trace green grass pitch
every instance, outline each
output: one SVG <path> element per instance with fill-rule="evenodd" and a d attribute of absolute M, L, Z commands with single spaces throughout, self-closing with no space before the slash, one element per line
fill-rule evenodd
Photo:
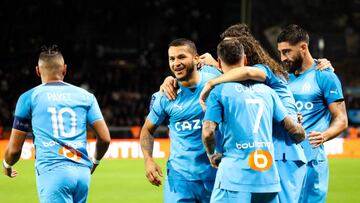
<path fill-rule="evenodd" d="M 105 202 L 115 202 L 138 203 L 144 202 L 151 203 L 156 203 L 163 202 L 163 187 L 156 187 L 147 182 L 144 173 L 144 166 L 142 160 L 104 160 L 98 168 L 92 178 L 88 200 L 89 203 Z M 358 194 L 360 187 L 360 159 L 329 159 L 330 169 L 330 179 L 329 192 L 327 200 L 328 203 L 349 202 L 360 202 L 360 197 Z M 8 178 L 3 175 L 0 176 L 0 203 L 28 203 L 39 202 L 37 196 L 34 169 L 34 162 L 21 160 L 15 167 L 19 173 L 18 177 L 12 179 Z M 157 161 L 165 173 L 165 160 L 157 160 Z"/>

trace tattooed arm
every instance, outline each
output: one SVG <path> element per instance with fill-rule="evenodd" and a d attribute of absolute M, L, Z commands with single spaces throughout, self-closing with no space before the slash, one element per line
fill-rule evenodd
<path fill-rule="evenodd" d="M 319 147 L 323 143 L 336 137 L 348 127 L 348 120 L 344 101 L 338 101 L 330 104 L 328 107 L 330 111 L 332 116 L 332 120 L 328 129 L 323 132 L 310 132 L 309 136 L 310 144 L 314 144 L 313 148 Z"/>
<path fill-rule="evenodd" d="M 221 158 L 221 154 L 215 152 L 216 139 L 215 138 L 215 133 L 217 125 L 218 124 L 212 121 L 207 120 L 203 122 L 202 133 L 202 140 L 210 162 L 213 167 L 217 168 Z"/>
<path fill-rule="evenodd" d="M 161 181 L 159 176 L 163 177 L 163 174 L 160 167 L 156 164 L 152 157 L 154 140 L 153 134 L 156 129 L 157 126 L 156 126 L 148 119 L 147 118 L 141 130 L 140 139 L 141 148 L 144 156 L 145 166 L 146 176 L 151 184 L 156 185 L 154 186 L 159 186 L 161 185 Z"/>
<path fill-rule="evenodd" d="M 283 119 L 282 124 L 284 128 L 292 137 L 296 142 L 297 143 L 299 143 L 305 139 L 305 132 L 302 126 L 296 122 L 294 122 L 292 118 L 290 116 L 286 116 L 284 120 Z"/>

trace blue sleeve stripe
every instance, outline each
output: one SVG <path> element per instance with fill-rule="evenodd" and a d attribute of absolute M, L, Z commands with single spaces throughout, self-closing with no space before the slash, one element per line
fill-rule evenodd
<path fill-rule="evenodd" d="M 15 116 L 13 124 L 13 127 L 11 128 L 16 129 L 21 131 L 28 132 L 30 130 L 31 122 L 31 120 L 29 119 L 24 118 L 16 116 Z"/>

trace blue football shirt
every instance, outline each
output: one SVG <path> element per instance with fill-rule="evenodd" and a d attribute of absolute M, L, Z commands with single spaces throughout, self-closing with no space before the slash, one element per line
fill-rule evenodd
<path fill-rule="evenodd" d="M 207 109 L 205 115 L 204 120 L 209 120 L 221 124 L 221 131 L 224 137 L 223 146 L 223 156 L 217 174 L 214 187 L 233 191 L 254 192 L 275 192 L 280 191 L 280 182 L 277 169 L 274 160 L 274 147 L 272 139 L 272 131 L 273 119 L 279 123 L 286 117 L 287 113 L 279 98 L 273 90 L 264 84 L 247 82 L 240 83 L 226 83 L 216 86 L 210 94 L 206 102 Z"/>
<path fill-rule="evenodd" d="M 39 173 L 48 170 L 61 164 L 68 163 L 81 164 L 92 168 L 92 163 L 88 156 L 86 148 L 86 133 L 87 123 L 91 124 L 98 120 L 103 119 L 99 106 L 95 97 L 85 90 L 64 82 L 55 82 L 40 85 L 26 92 L 19 97 L 16 107 L 14 123 L 13 128 L 23 130 L 20 124 L 30 120 L 34 136 L 34 140 L 36 160 L 36 168 Z"/>
<path fill-rule="evenodd" d="M 290 74 L 289 81 L 291 90 L 295 98 L 298 111 L 302 113 L 303 118 L 303 122 L 302 124 L 307 133 L 314 131 L 323 132 L 329 127 L 331 120 L 331 114 L 328 107 L 331 103 L 344 99 L 341 84 L 335 73 L 330 70 L 319 71 L 315 69 L 315 65 L 310 68 L 303 73 L 297 76 Z M 308 160 L 321 160 L 326 159 L 326 157 L 323 144 L 314 150 L 306 138 L 301 144 L 304 148 L 305 153 Z"/>
<path fill-rule="evenodd" d="M 178 95 L 176 99 L 172 101 L 168 100 L 165 96 L 159 96 L 159 92 L 152 95 L 152 102 L 148 118 L 154 125 L 159 125 L 165 122 L 168 123 L 168 127 L 170 132 L 170 155 L 167 163 L 168 175 L 168 179 L 181 180 L 214 180 L 216 171 L 210 164 L 203 145 L 201 137 L 202 129 L 202 121 L 204 114 L 199 102 L 199 96 L 206 82 L 216 76 L 212 74 L 201 71 L 199 71 L 200 77 L 198 84 L 191 88 L 180 86 L 178 90 Z"/>
<path fill-rule="evenodd" d="M 284 128 L 279 124 L 275 122 L 273 126 L 273 140 L 275 148 L 275 160 L 300 160 L 306 163 L 306 159 L 304 151 L 300 145 L 295 143 L 294 141 Z M 266 77 L 265 84 L 272 88 L 276 92 L 287 111 L 289 116 L 291 116 L 297 122 L 297 110 L 295 104 L 295 100 L 286 79 L 280 76 L 275 75 L 268 66 L 261 64 L 257 64 L 253 66 L 261 70 L 265 73 Z"/>

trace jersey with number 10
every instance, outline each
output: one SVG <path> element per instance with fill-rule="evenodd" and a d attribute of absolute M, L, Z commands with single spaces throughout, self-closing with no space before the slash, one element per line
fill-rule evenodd
<path fill-rule="evenodd" d="M 232 191 L 253 192 L 276 192 L 280 191 L 280 185 L 278 173 L 274 160 L 274 147 L 272 139 L 272 131 L 273 117 L 276 122 L 280 122 L 286 117 L 287 113 L 279 98 L 273 90 L 264 84 L 254 84 L 247 81 L 242 83 L 226 83 L 216 86 L 210 94 L 206 102 L 207 109 L 205 114 L 204 121 L 209 120 L 222 125 L 220 130 L 223 135 L 223 157 L 220 163 L 217 174 L 214 187 Z"/>
<path fill-rule="evenodd" d="M 31 120 L 31 124 L 34 136 L 34 140 L 36 160 L 36 168 L 40 173 L 65 163 L 70 163 L 79 164 L 92 167 L 92 163 L 88 156 L 86 148 L 86 133 L 87 123 L 91 124 L 98 120 L 103 119 L 100 109 L 97 102 L 96 98 L 85 90 L 67 83 L 61 82 L 55 82 L 40 85 L 28 91 L 21 95 L 17 103 L 15 113 L 15 122 L 21 120 Z"/>

